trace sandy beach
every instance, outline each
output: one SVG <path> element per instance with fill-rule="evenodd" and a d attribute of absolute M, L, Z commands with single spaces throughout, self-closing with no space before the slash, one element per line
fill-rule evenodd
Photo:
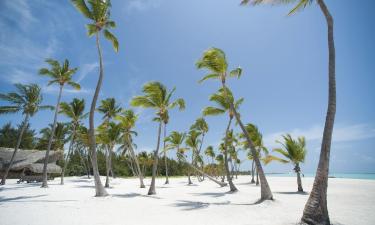
<path fill-rule="evenodd" d="M 146 225 L 153 224 L 174 225 L 178 224 L 183 225 L 191 224 L 198 225 L 204 225 L 213 224 L 217 225 L 274 224 L 296 224 L 301 217 L 303 208 L 309 195 L 296 194 L 296 179 L 291 177 L 269 177 L 269 181 L 276 200 L 255 204 L 260 195 L 260 188 L 249 183 L 250 179 L 247 175 L 234 180 L 240 192 L 232 194 L 227 193 L 228 187 L 221 188 L 209 181 L 198 182 L 195 178 L 191 186 L 186 185 L 186 178 L 171 178 L 169 185 L 164 185 L 164 178 L 157 179 L 157 196 L 146 196 L 147 190 L 138 188 L 138 180 L 118 178 L 112 180 L 112 187 L 108 189 L 110 196 L 102 198 L 94 198 L 93 180 L 82 177 L 67 177 L 64 186 L 59 185 L 59 177 L 51 182 L 49 189 L 42 189 L 39 184 L 16 184 L 16 180 L 8 180 L 8 185 L 0 187 L 0 216 L 2 225 L 34 225 L 91 224 L 96 225 L 113 224 L 131 224 Z M 334 178 L 329 180 L 328 197 L 328 203 L 331 220 L 334 224 L 347 224 L 366 225 L 375 224 L 375 206 L 373 202 L 375 198 L 375 180 L 338 179 Z M 303 183 L 305 190 L 310 190 L 313 180 L 312 178 L 303 178 Z M 146 185 L 151 181 L 147 178 Z"/>

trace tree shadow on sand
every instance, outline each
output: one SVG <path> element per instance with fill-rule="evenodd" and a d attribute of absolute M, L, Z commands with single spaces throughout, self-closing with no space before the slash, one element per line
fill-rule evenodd
<path fill-rule="evenodd" d="M 114 194 L 110 195 L 113 197 L 126 198 L 132 198 L 136 197 L 141 196 L 141 194 L 135 193 L 129 193 L 127 194 Z"/>
<path fill-rule="evenodd" d="M 30 202 L 30 203 L 39 202 L 45 202 L 43 203 L 52 202 L 72 202 L 77 200 L 57 200 L 37 199 L 36 198 L 47 196 L 48 195 L 44 194 L 43 195 L 25 196 L 20 196 L 16 197 L 6 198 L 0 196 L 0 205 L 9 202 L 21 202 L 25 203 Z"/>
<path fill-rule="evenodd" d="M 277 194 L 281 194 L 296 195 L 307 195 L 310 193 L 306 192 L 273 192 Z"/>
<path fill-rule="evenodd" d="M 224 196 L 228 194 L 233 194 L 233 192 L 207 192 L 203 193 L 191 193 L 192 195 L 199 196 L 210 196 L 215 198 Z"/>
<path fill-rule="evenodd" d="M 226 205 L 230 204 L 230 201 L 221 202 L 211 203 L 204 202 L 200 202 L 185 200 L 178 200 L 178 202 L 173 204 L 173 206 L 180 207 L 181 207 L 182 210 L 187 211 L 202 209 L 206 208 L 210 205 Z"/>

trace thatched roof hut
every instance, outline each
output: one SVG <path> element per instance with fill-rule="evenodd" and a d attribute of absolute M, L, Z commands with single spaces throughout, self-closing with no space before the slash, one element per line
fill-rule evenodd
<path fill-rule="evenodd" d="M 36 150 L 25 150 L 19 149 L 17 153 L 13 164 L 10 170 L 11 174 L 17 174 L 23 171 L 27 171 L 36 174 L 41 174 L 43 171 L 43 165 L 45 157 L 46 151 Z M 47 173 L 52 174 L 61 174 L 61 167 L 55 164 L 57 160 L 62 158 L 62 151 L 50 151 L 47 169 Z M 4 148 L 0 147 L 0 173 L 4 171 L 9 164 L 11 157 L 13 153 L 14 149 L 8 148 Z"/>

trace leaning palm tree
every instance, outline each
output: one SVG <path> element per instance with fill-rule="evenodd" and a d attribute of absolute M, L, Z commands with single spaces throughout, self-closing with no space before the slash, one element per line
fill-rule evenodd
<path fill-rule="evenodd" d="M 53 106 L 43 106 L 41 105 L 43 98 L 41 92 L 41 88 L 36 84 L 23 85 L 21 84 L 14 84 L 18 92 L 13 92 L 6 94 L 0 94 L 0 99 L 6 101 L 11 105 L 4 106 L 0 106 L 0 114 L 7 114 L 21 112 L 24 116 L 22 124 L 14 150 L 10 161 L 6 169 L 1 181 L 1 185 L 4 185 L 10 169 L 13 165 L 14 159 L 20 146 L 24 133 L 29 123 L 29 118 L 33 116 L 40 110 L 49 109 L 53 109 Z"/>
<path fill-rule="evenodd" d="M 49 154 L 54 137 L 54 131 L 56 127 L 57 120 L 57 116 L 59 111 L 60 103 L 63 89 L 65 85 L 69 85 L 78 90 L 80 89 L 80 85 L 72 81 L 72 77 L 76 72 L 78 68 L 70 68 L 69 62 L 66 58 L 62 64 L 57 61 L 53 59 L 47 59 L 46 62 L 50 65 L 51 69 L 43 68 L 39 70 L 39 74 L 51 78 L 47 85 L 58 84 L 59 86 L 59 91 L 54 117 L 51 135 L 49 139 L 43 169 L 43 178 L 42 187 L 46 188 L 48 187 L 47 180 L 47 167 Z"/>
<path fill-rule="evenodd" d="M 131 105 L 136 107 L 151 108 L 156 110 L 156 115 L 159 119 L 159 123 L 157 143 L 156 149 L 154 153 L 154 158 L 152 172 L 152 178 L 150 187 L 148 193 L 148 195 L 156 194 L 155 185 L 155 181 L 158 162 L 159 146 L 160 148 L 161 130 L 163 120 L 168 114 L 168 110 L 172 109 L 178 106 L 179 110 L 183 110 L 185 107 L 185 101 L 181 98 L 171 102 L 171 97 L 175 90 L 175 88 L 168 92 L 167 88 L 159 82 L 148 82 L 143 87 L 143 91 L 144 95 L 138 96 L 133 97 L 131 101 Z"/>
<path fill-rule="evenodd" d="M 97 110 L 104 115 L 102 117 L 104 121 L 103 124 L 104 128 L 109 126 L 109 122 L 117 115 L 121 112 L 122 108 L 116 102 L 115 98 L 109 98 L 102 100 L 100 105 Z M 112 167 L 108 169 L 111 171 L 109 172 L 113 175 L 111 176 L 114 177 L 114 175 Z M 109 165 L 112 165 L 112 162 L 109 162 Z"/>
<path fill-rule="evenodd" d="M 133 139 L 132 135 L 137 135 L 137 134 L 133 129 L 138 118 L 138 117 L 137 113 L 136 115 L 133 110 L 129 109 L 130 110 L 123 110 L 121 114 L 116 116 L 115 118 L 118 122 L 119 120 L 119 125 L 121 129 L 121 137 L 123 145 L 122 144 L 122 149 L 124 149 L 124 152 L 129 152 L 131 158 L 134 162 L 136 166 L 137 174 L 140 180 L 140 188 L 145 188 L 145 186 L 143 180 L 143 174 L 140 168 L 139 162 L 134 150 L 134 146 Z"/>
<path fill-rule="evenodd" d="M 218 79 L 221 83 L 222 88 L 225 90 L 229 90 L 226 84 L 227 77 L 240 77 L 242 73 L 242 69 L 239 67 L 229 72 L 227 71 L 228 65 L 225 54 L 223 51 L 217 48 L 211 48 L 204 52 L 202 58 L 197 61 L 196 65 L 199 70 L 205 68 L 211 72 L 200 80 L 200 83 L 208 79 Z M 261 201 L 266 200 L 272 200 L 273 196 L 264 173 L 261 163 L 258 157 L 256 157 L 256 150 L 250 137 L 245 127 L 240 118 L 240 115 L 237 111 L 233 103 L 235 102 L 229 101 L 230 107 L 233 112 L 234 116 L 240 127 L 250 147 L 251 151 L 254 156 L 255 162 L 259 173 L 261 184 Z"/>
<path fill-rule="evenodd" d="M 328 38 L 328 52 L 329 56 L 328 69 L 328 79 L 329 81 L 328 85 L 329 89 L 328 98 L 328 108 L 327 110 L 320 155 L 319 162 L 312 190 L 305 206 L 301 222 L 308 224 L 330 224 L 330 222 L 327 205 L 327 190 L 328 184 L 329 164 L 331 144 L 334 123 L 336 110 L 336 86 L 335 63 L 335 55 L 334 32 L 333 25 L 334 23 L 333 18 L 326 5 L 324 0 L 316 0 L 327 22 Z M 311 4 L 314 0 L 275 0 L 272 3 L 297 3 L 296 6 L 288 13 L 291 15 Z M 255 5 L 270 2 L 265 0 L 242 0 L 242 4 L 251 3 Z"/>
<path fill-rule="evenodd" d="M 238 191 L 234 184 L 231 177 L 228 162 L 228 149 L 230 144 L 229 141 L 229 134 L 231 126 L 232 121 L 234 116 L 234 109 L 238 109 L 239 105 L 243 102 L 243 97 L 235 102 L 232 94 L 230 90 L 226 88 L 221 88 L 218 92 L 210 96 L 210 101 L 214 102 L 217 106 L 216 107 L 212 106 L 206 107 L 203 111 L 203 116 L 210 116 L 223 114 L 227 112 L 229 117 L 228 124 L 225 131 L 224 146 L 224 153 L 223 151 L 224 159 L 224 163 L 227 180 L 229 184 L 230 190 L 232 192 Z M 234 108 L 231 108 L 231 104 L 234 104 Z"/>
<path fill-rule="evenodd" d="M 282 136 L 284 140 L 283 142 L 277 141 L 277 142 L 281 144 L 283 148 L 277 148 L 272 151 L 274 151 L 279 153 L 283 155 L 286 159 L 284 159 L 277 157 L 273 156 L 270 158 L 265 160 L 270 161 L 275 160 L 280 162 L 283 163 L 290 163 L 294 165 L 294 166 L 293 170 L 297 173 L 297 178 L 298 192 L 303 192 L 303 190 L 300 173 L 301 173 L 300 164 L 304 162 L 306 155 L 306 142 L 304 137 L 298 137 L 296 140 L 292 138 L 290 134 L 287 134 Z"/>
<path fill-rule="evenodd" d="M 80 122 L 84 119 L 89 115 L 84 113 L 85 105 L 85 101 L 84 99 L 80 99 L 74 98 L 71 103 L 62 102 L 60 105 L 60 113 L 64 115 L 70 119 L 72 121 L 70 122 L 71 132 L 70 143 L 68 148 L 68 152 L 65 158 L 64 159 L 64 164 L 62 169 L 61 178 L 60 184 L 63 185 L 64 183 L 64 175 L 68 162 L 70 155 L 72 152 L 74 143 L 75 143 L 77 127 L 78 128 L 80 124 Z"/>
<path fill-rule="evenodd" d="M 215 154 L 213 147 L 213 145 L 212 147 L 211 145 L 207 147 L 204 153 L 205 153 L 205 155 L 209 157 L 210 159 L 211 157 L 211 164 L 215 163 L 214 162 Z"/>
<path fill-rule="evenodd" d="M 88 0 L 88 6 L 85 0 L 71 0 L 73 4 L 81 14 L 92 22 L 86 25 L 89 37 L 96 35 L 96 44 L 98 52 L 99 58 L 99 78 L 96 87 L 91 106 L 90 110 L 89 123 L 89 133 L 90 149 L 92 156 L 92 165 L 94 174 L 96 195 L 97 197 L 106 196 L 108 195 L 101 182 L 99 173 L 98 169 L 95 138 L 94 116 L 96 105 L 103 79 L 104 73 L 102 56 L 102 52 L 100 44 L 100 35 L 103 30 L 105 38 L 111 42 L 113 46 L 115 51 L 118 52 L 118 47 L 119 45 L 117 39 L 108 29 L 116 27 L 116 23 L 110 19 L 111 0 Z"/>
<path fill-rule="evenodd" d="M 185 139 L 186 135 L 185 133 L 181 133 L 176 131 L 172 131 L 169 136 L 165 138 L 164 142 L 167 143 L 165 150 L 165 151 L 171 149 L 176 149 L 176 151 L 181 153 L 181 155 L 185 155 L 182 153 L 184 152 L 182 148 L 181 147 Z M 178 155 L 177 153 L 178 159 L 182 159 L 182 158 L 178 156 L 179 154 Z M 189 178 L 189 183 L 190 185 L 191 181 Z"/>
<path fill-rule="evenodd" d="M 195 123 L 190 127 L 190 129 L 194 129 L 198 131 L 201 135 L 200 145 L 198 149 L 198 155 L 200 155 L 202 148 L 205 136 L 209 129 L 208 125 L 204 117 L 202 117 L 197 119 L 196 119 Z M 203 171 L 204 166 L 204 162 L 202 159 L 202 163 L 201 167 Z M 199 179 L 200 179 L 199 175 L 198 178 Z M 205 177 L 201 178 L 204 179 L 204 178 Z"/>

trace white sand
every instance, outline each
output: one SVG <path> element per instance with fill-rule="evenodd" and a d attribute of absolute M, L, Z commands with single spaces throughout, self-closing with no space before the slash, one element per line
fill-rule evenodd
<path fill-rule="evenodd" d="M 240 191 L 234 194 L 227 194 L 228 187 L 220 188 L 215 184 L 209 181 L 199 182 L 193 179 L 194 185 L 186 186 L 186 178 L 172 178 L 169 185 L 163 185 L 164 178 L 157 179 L 157 196 L 146 196 L 147 190 L 138 188 L 138 179 L 112 179 L 112 188 L 108 189 L 111 196 L 103 198 L 94 198 L 93 181 L 85 178 L 68 177 L 64 186 L 59 185 L 59 177 L 51 182 L 49 189 L 41 189 L 38 184 L 16 184 L 16 180 L 8 180 L 8 184 L 0 188 L 0 225 L 49 225 L 72 224 L 139 225 L 159 224 L 168 225 L 185 225 L 213 224 L 218 225 L 273 224 L 295 224 L 301 216 L 308 195 L 295 194 L 296 186 L 296 179 L 291 177 L 269 177 L 269 182 L 276 200 L 253 205 L 260 196 L 260 189 L 254 185 L 249 183 L 250 178 L 245 175 L 234 181 Z M 375 224 L 375 181 L 369 180 L 339 179 L 330 179 L 329 183 L 328 196 L 329 209 L 331 220 L 334 224 L 346 224 L 367 225 Z M 313 178 L 303 178 L 304 189 L 310 191 Z M 146 184 L 151 181 L 147 179 Z"/>

